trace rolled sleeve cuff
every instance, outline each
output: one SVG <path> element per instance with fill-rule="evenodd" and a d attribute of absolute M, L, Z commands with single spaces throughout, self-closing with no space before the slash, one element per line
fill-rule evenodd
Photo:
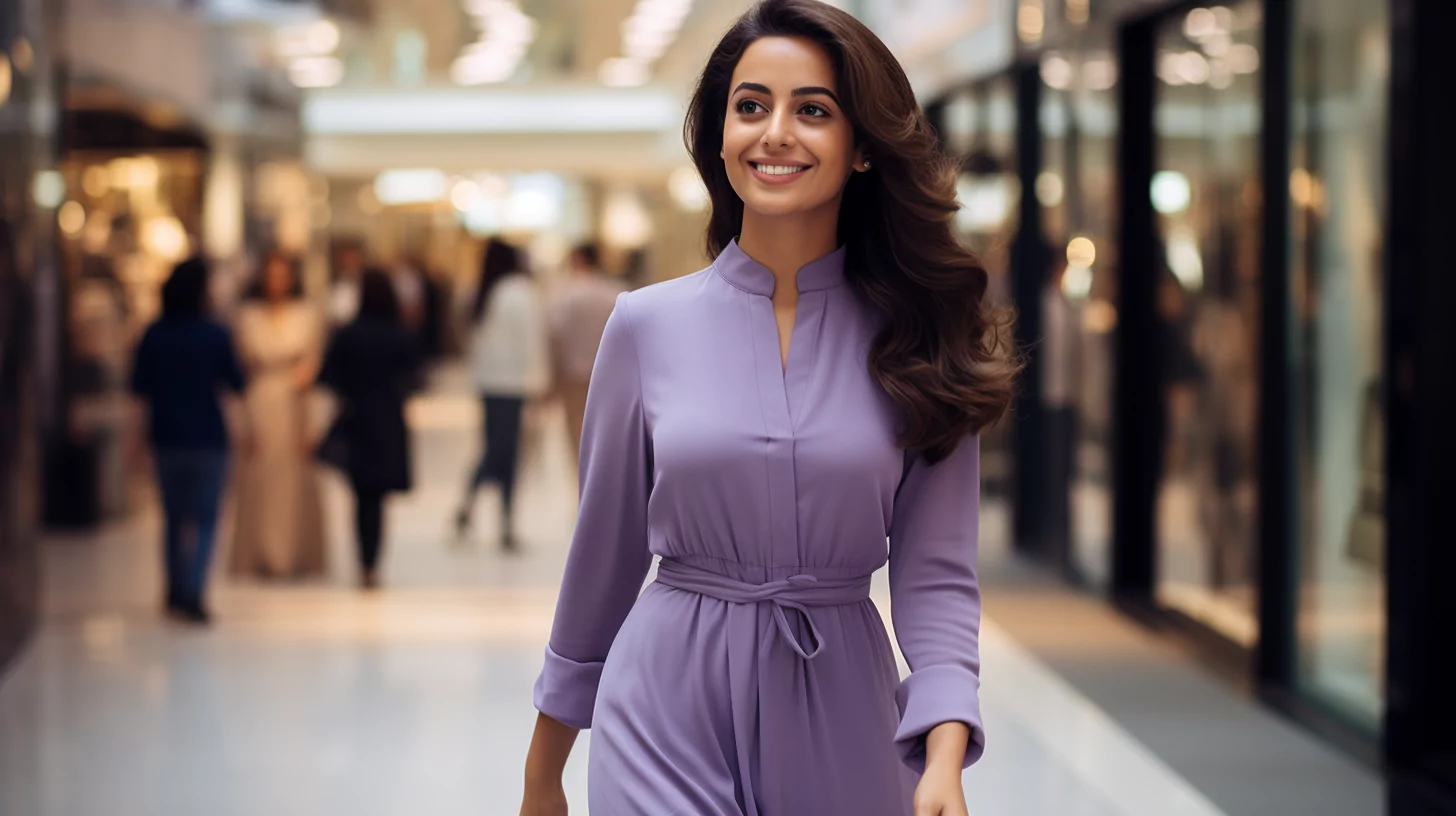
<path fill-rule="evenodd" d="M 900 684 L 896 696 L 901 718 L 895 737 L 896 746 L 904 763 L 916 773 L 923 773 L 926 765 L 927 734 L 937 726 L 947 722 L 963 722 L 971 728 L 971 734 L 962 766 L 967 769 L 980 758 L 984 750 L 984 734 L 979 707 L 979 677 L 966 667 L 953 665 L 938 665 L 915 671 Z"/>
<path fill-rule="evenodd" d="M 594 706 L 604 662 L 577 662 L 555 653 L 548 644 L 543 669 L 534 686 L 534 705 L 538 711 L 570 727 L 585 731 L 591 727 Z"/>

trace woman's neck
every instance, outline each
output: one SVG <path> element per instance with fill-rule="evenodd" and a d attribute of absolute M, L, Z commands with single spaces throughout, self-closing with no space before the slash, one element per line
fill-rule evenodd
<path fill-rule="evenodd" d="M 762 215 L 745 209 L 738 246 L 747 255 L 770 270 L 776 279 L 775 297 L 797 298 L 797 273 L 804 266 L 835 251 L 838 247 L 838 200 L 831 205 L 811 212 L 782 216 Z"/>

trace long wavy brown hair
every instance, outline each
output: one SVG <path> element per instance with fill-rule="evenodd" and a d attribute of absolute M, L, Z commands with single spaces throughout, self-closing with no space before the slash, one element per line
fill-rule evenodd
<path fill-rule="evenodd" d="M 1011 315 L 986 303 L 988 275 L 975 256 L 957 241 L 952 229 L 957 168 L 939 149 L 937 138 L 918 105 L 902 67 L 878 37 L 848 13 L 814 0 L 765 0 L 744 14 L 718 43 L 698 81 L 683 128 L 686 143 L 711 198 L 711 216 L 707 232 L 708 256 L 715 257 L 740 233 L 744 206 L 729 182 L 720 152 L 733 70 L 748 47 L 758 39 L 774 36 L 803 37 L 819 44 L 834 61 L 839 98 L 874 169 L 851 174 L 841 202 L 837 235 L 847 248 L 846 275 L 860 297 L 887 317 L 869 352 L 869 371 L 905 415 L 898 444 L 934 463 L 946 458 L 963 438 L 997 421 L 1008 407 L 1021 361 L 1009 343 Z"/>

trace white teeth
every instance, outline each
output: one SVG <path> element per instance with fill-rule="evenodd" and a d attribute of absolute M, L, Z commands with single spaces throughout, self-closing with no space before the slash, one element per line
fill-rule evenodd
<path fill-rule="evenodd" d="M 798 172 L 807 168 L 803 166 L 778 166 L 758 164 L 756 167 L 763 173 L 771 175 L 786 175 Z"/>

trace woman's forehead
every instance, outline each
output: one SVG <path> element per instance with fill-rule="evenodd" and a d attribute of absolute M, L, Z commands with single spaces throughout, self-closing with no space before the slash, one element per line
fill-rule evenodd
<path fill-rule="evenodd" d="M 807 38 L 773 36 L 757 39 L 745 51 L 734 70 L 732 87 L 736 89 L 739 83 L 749 82 L 767 87 L 774 92 L 789 92 L 795 88 L 809 85 L 825 87 L 836 92 L 834 67 L 829 55 L 820 45 Z"/>

